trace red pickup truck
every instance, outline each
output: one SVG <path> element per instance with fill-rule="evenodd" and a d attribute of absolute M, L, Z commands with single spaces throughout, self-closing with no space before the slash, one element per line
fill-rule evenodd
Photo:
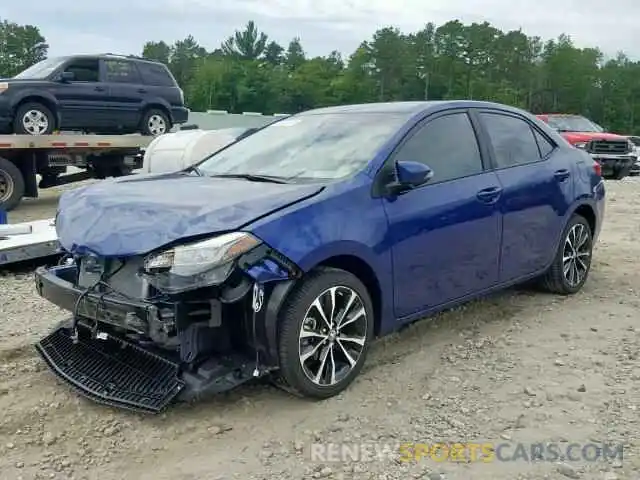
<path fill-rule="evenodd" d="M 620 180 L 629 174 L 636 161 L 635 147 L 626 136 L 608 133 L 600 126 L 583 116 L 564 114 L 539 114 L 537 117 L 559 132 L 570 144 L 587 152 L 601 165 L 603 178 Z"/>

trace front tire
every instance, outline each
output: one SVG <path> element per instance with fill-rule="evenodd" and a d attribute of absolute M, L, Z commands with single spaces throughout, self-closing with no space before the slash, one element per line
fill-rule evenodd
<path fill-rule="evenodd" d="M 280 314 L 279 345 L 280 379 L 288 390 L 300 395 L 317 399 L 324 399 L 337 395 L 349 386 L 362 369 L 374 334 L 374 314 L 373 305 L 367 289 L 360 280 L 349 272 L 332 268 L 322 268 L 310 274 L 290 296 Z"/>
<path fill-rule="evenodd" d="M 584 217 L 574 214 L 563 231 L 562 239 L 552 265 L 542 278 L 542 287 L 549 292 L 564 295 L 575 294 L 582 288 L 588 277 L 591 265 L 593 245 L 593 239 L 590 225 Z"/>
<path fill-rule="evenodd" d="M 18 107 L 16 111 L 13 126 L 14 133 L 18 134 L 39 135 L 50 135 L 55 129 L 56 123 L 56 119 L 52 111 L 43 104 L 36 102 L 28 102 Z"/>

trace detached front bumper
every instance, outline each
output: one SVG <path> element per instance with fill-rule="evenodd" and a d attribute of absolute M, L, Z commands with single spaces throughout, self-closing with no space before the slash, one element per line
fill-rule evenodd
<path fill-rule="evenodd" d="M 591 154 L 592 158 L 600 164 L 602 168 L 602 176 L 605 178 L 610 178 L 621 179 L 628 175 L 629 175 L 637 160 L 635 156 L 631 154 L 619 155 Z"/>
<path fill-rule="evenodd" d="M 36 344 L 36 350 L 54 373 L 80 393 L 97 402 L 141 412 L 158 413 L 175 401 L 190 401 L 207 395 L 227 391 L 254 378 L 255 360 L 241 353 L 234 353 L 212 356 L 195 365 L 186 365 L 178 353 L 156 348 L 151 342 L 137 343 L 118 333 L 119 329 L 152 335 L 153 317 L 159 313 L 159 308 L 150 303 L 85 292 L 73 285 L 73 267 L 58 267 L 50 269 L 40 268 L 35 271 L 37 293 L 57 306 L 73 312 L 77 304 L 77 338 L 74 336 L 73 319 L 62 322 L 48 335 Z"/>

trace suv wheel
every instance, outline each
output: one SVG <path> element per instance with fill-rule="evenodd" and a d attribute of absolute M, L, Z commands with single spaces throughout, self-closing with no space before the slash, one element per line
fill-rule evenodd
<path fill-rule="evenodd" d="M 144 114 L 142 119 L 141 130 L 143 135 L 154 136 L 161 135 L 168 132 L 171 128 L 170 120 L 163 111 L 156 109 L 151 109 Z"/>
<path fill-rule="evenodd" d="M 40 103 L 34 102 L 29 102 L 22 105 L 17 109 L 14 120 L 14 133 L 18 134 L 39 135 L 44 135 L 51 134 L 55 129 L 55 117 L 49 108 Z"/>

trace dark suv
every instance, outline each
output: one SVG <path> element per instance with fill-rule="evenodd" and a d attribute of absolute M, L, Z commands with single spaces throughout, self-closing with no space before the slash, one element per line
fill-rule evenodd
<path fill-rule="evenodd" d="M 140 132 L 146 135 L 158 135 L 169 131 L 173 125 L 185 123 L 188 117 L 188 110 L 185 106 L 183 92 L 168 69 L 164 64 L 132 56 L 101 54 L 97 55 L 78 55 L 46 59 L 28 68 L 13 78 L 0 80 L 0 133 L 13 133 L 37 135 L 49 134 L 57 130 L 78 130 L 99 134 L 128 133 Z"/>

